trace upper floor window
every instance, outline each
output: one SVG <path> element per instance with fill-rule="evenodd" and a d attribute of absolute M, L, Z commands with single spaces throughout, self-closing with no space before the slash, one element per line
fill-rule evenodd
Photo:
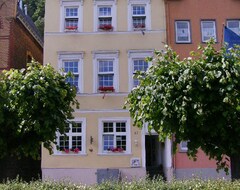
<path fill-rule="evenodd" d="M 82 12 L 83 0 L 75 1 L 61 0 L 61 20 L 62 20 L 61 25 L 61 30 L 67 32 L 78 31 L 82 31 Z"/>
<path fill-rule="evenodd" d="M 238 35 L 240 35 L 240 19 L 236 20 L 227 20 L 227 27 L 237 34 Z"/>
<path fill-rule="evenodd" d="M 176 43 L 190 43 L 191 41 L 190 25 L 190 22 L 188 21 L 176 21 L 175 24 L 175 29 L 176 39 Z"/>
<path fill-rule="evenodd" d="M 65 131 L 66 135 L 63 135 L 58 132 L 57 133 L 57 145 L 58 149 L 55 150 L 55 154 L 85 154 L 86 152 L 86 147 L 85 149 L 86 143 L 86 120 L 84 119 L 75 119 L 75 120 L 68 123 L 66 123 L 66 127 Z"/>
<path fill-rule="evenodd" d="M 201 26 L 202 38 L 202 42 L 206 42 L 210 40 L 212 37 L 216 42 L 216 25 L 214 20 L 203 20 L 205 21 L 201 21 Z"/>
<path fill-rule="evenodd" d="M 78 52 L 70 53 L 72 52 L 65 53 L 67 52 L 59 52 L 59 68 L 62 69 L 65 74 L 69 72 L 71 72 L 73 76 L 74 77 L 69 77 L 67 78 L 67 82 L 76 87 L 77 91 L 78 92 L 82 92 L 83 88 L 83 76 L 82 72 L 83 58 L 83 54 L 82 52 L 76 53 Z"/>
<path fill-rule="evenodd" d="M 128 12 L 129 18 L 129 27 L 128 25 L 129 30 L 150 30 L 151 22 L 151 14 L 150 1 L 148 0 L 138 1 L 140 0 L 129 0 Z"/>
<path fill-rule="evenodd" d="M 128 53 L 129 61 L 128 59 L 129 65 L 129 73 L 130 71 L 129 78 L 129 91 L 131 91 L 133 87 L 135 87 L 139 85 L 139 79 L 137 79 L 135 75 L 137 71 L 141 71 L 144 72 L 148 69 L 151 64 L 151 63 L 146 61 L 146 58 L 149 57 L 153 56 L 153 50 L 129 50 Z"/>
<path fill-rule="evenodd" d="M 180 152 L 187 152 L 188 150 L 188 142 L 190 141 L 181 141 L 179 145 L 180 149 Z"/>
<path fill-rule="evenodd" d="M 110 51 L 112 52 L 106 51 L 97 51 L 92 53 L 94 57 L 93 60 L 95 77 L 94 82 L 94 92 L 102 92 L 106 91 L 111 92 L 118 92 L 118 51 Z"/>
<path fill-rule="evenodd" d="M 116 26 L 116 0 L 94 0 L 94 24 L 94 31 L 100 31 L 102 32 L 107 31 L 111 31 L 115 30 Z"/>
<path fill-rule="evenodd" d="M 123 118 L 116 118 L 110 119 L 106 118 L 108 119 L 100 119 L 99 124 L 99 149 L 100 153 L 108 153 L 106 154 L 113 153 L 130 153 L 131 149 L 130 140 L 130 123 L 129 119 Z"/>

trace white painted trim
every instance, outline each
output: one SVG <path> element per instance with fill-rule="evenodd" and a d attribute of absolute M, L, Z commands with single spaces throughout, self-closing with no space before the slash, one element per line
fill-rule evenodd
<path fill-rule="evenodd" d="M 129 77 L 128 84 L 129 89 L 128 87 L 129 93 L 132 90 L 133 86 L 133 60 L 136 59 L 145 59 L 147 57 L 152 57 L 154 52 L 154 50 L 128 50 L 128 79 Z M 149 68 L 152 64 L 152 62 L 149 62 L 148 65 Z"/>
<path fill-rule="evenodd" d="M 115 50 L 116 51 L 94 51 L 92 52 L 93 58 L 93 82 L 93 93 L 98 93 L 98 88 L 97 90 L 98 82 L 98 61 L 102 59 L 112 59 L 113 61 L 114 77 L 114 81 L 113 81 L 115 92 L 119 92 L 119 51 Z"/>
<path fill-rule="evenodd" d="M 61 73 L 64 73 L 60 70 L 63 68 L 63 61 L 66 60 L 77 60 L 79 63 L 79 68 L 78 66 L 79 71 L 78 72 L 79 76 L 78 85 L 78 93 L 82 93 L 84 90 L 84 84 L 83 79 L 84 81 L 83 63 L 84 65 L 83 60 L 84 52 L 73 52 L 59 51 L 58 53 L 57 51 L 58 57 L 58 68 Z"/>
<path fill-rule="evenodd" d="M 128 31 L 133 31 L 132 22 L 132 6 L 135 5 L 141 5 L 145 6 L 146 21 L 145 25 L 145 30 L 151 30 L 151 0 L 128 0 Z"/>
<path fill-rule="evenodd" d="M 144 167 L 145 169 L 146 165 L 146 153 L 145 138 L 146 135 L 145 128 L 144 126 L 141 131 L 141 145 L 142 151 L 141 149 L 142 153 L 142 167 Z"/>
<path fill-rule="evenodd" d="M 52 155 L 57 155 L 61 156 L 59 155 L 66 156 L 86 156 L 87 152 L 86 154 L 86 124 L 87 126 L 86 118 L 75 118 L 71 120 L 68 121 L 79 122 L 81 122 L 82 130 L 81 134 L 82 140 L 81 139 L 82 143 L 82 149 L 80 153 L 76 154 L 65 154 L 60 151 L 57 150 L 55 145 L 54 148 L 54 152 L 53 150 L 54 154 Z M 57 135 L 59 135 L 58 132 Z"/>
<path fill-rule="evenodd" d="M 98 29 L 98 8 L 102 6 L 106 6 L 111 7 L 112 21 L 113 31 L 116 31 L 117 29 L 117 0 L 94 0 L 94 15 L 93 17 L 94 21 L 93 19 L 94 27 L 94 32 L 99 32 Z"/>
<path fill-rule="evenodd" d="M 60 30 L 58 31 L 66 33 L 64 28 L 65 17 L 64 12 L 65 14 L 65 8 L 68 7 L 77 7 L 78 9 L 78 28 L 76 32 L 82 32 L 83 30 L 83 0 L 60 0 Z M 71 34 L 74 32 L 67 32 Z"/>
<path fill-rule="evenodd" d="M 101 155 L 107 155 L 111 156 L 114 154 L 112 153 L 104 153 L 102 149 L 103 149 L 103 140 L 102 136 L 103 126 L 103 122 L 126 122 L 126 151 L 123 153 L 117 153 L 117 155 L 127 155 L 131 154 L 131 125 L 130 118 L 128 117 L 108 117 L 104 118 L 99 118 L 98 121 L 98 154 Z"/>

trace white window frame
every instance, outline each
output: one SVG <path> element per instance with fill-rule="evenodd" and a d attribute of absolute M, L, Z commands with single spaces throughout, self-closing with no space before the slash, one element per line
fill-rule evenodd
<path fill-rule="evenodd" d="M 117 0 L 94 0 L 94 18 L 93 16 L 94 20 L 93 22 L 94 24 L 94 31 L 96 32 L 100 31 L 103 32 L 105 31 L 99 30 L 99 8 L 102 7 L 111 7 L 112 26 L 113 27 L 112 31 L 116 31 L 117 29 Z"/>
<path fill-rule="evenodd" d="M 61 9 L 60 14 L 60 31 L 63 32 L 82 32 L 83 30 L 83 0 L 60 0 L 60 5 Z M 65 9 L 69 7 L 70 8 L 78 8 L 78 28 L 75 30 L 69 30 L 65 29 Z"/>
<path fill-rule="evenodd" d="M 131 133 L 130 118 L 123 118 L 120 117 L 116 118 L 99 118 L 98 123 L 98 154 L 101 155 L 122 155 L 131 154 Z M 104 151 L 103 148 L 103 123 L 106 122 L 114 122 L 112 123 L 121 122 L 125 122 L 126 124 L 126 132 L 124 132 L 126 135 L 126 151 L 118 153 L 108 151 Z M 117 133 L 114 134 L 117 135 Z M 119 134 L 121 134 L 120 132 Z"/>
<path fill-rule="evenodd" d="M 187 146 L 189 141 L 181 141 L 179 145 L 180 149 L 179 151 L 182 152 L 187 152 L 188 151 L 188 147 Z M 183 145 L 187 144 L 186 145 L 186 146 Z"/>
<path fill-rule="evenodd" d="M 240 19 L 228 19 L 227 22 L 227 27 L 238 35 L 240 35 Z M 231 28 L 229 25 L 230 22 L 238 22 L 238 28 Z"/>
<path fill-rule="evenodd" d="M 70 121 L 78 123 L 81 123 L 81 133 L 76 133 L 77 135 L 82 137 L 81 142 L 81 144 L 82 150 L 77 153 L 71 151 L 68 153 L 67 153 L 63 151 L 57 150 L 57 148 L 55 145 L 54 151 L 54 155 L 75 155 L 77 156 L 82 155 L 86 155 L 86 118 L 76 118 L 72 120 L 68 120 Z M 57 137 L 56 142 L 57 140 L 57 145 L 59 145 L 59 137 L 62 135 L 58 132 L 56 132 Z M 73 124 L 69 124 L 71 128 L 71 126 Z M 70 133 L 71 136 L 74 133 Z"/>
<path fill-rule="evenodd" d="M 190 21 L 186 20 L 176 20 L 175 23 L 175 39 L 176 43 L 191 43 L 191 34 L 190 25 Z M 188 31 L 187 36 L 189 40 L 184 41 L 182 40 L 178 40 L 178 34 L 179 34 L 178 30 L 179 30 L 177 26 L 178 23 L 187 23 L 188 28 L 187 29 L 187 33 Z"/>
<path fill-rule="evenodd" d="M 130 92 L 134 86 L 133 83 L 133 74 L 134 72 L 133 63 L 134 65 L 133 61 L 137 59 L 146 59 L 148 57 L 152 57 L 154 52 L 154 50 L 129 50 L 128 53 L 128 67 L 129 75 L 128 73 L 129 79 L 129 90 L 128 88 L 129 92 Z M 148 62 L 148 69 L 152 64 L 152 62 Z"/>
<path fill-rule="evenodd" d="M 64 66 L 64 61 L 78 61 L 78 73 L 74 73 L 77 74 L 78 74 L 78 89 L 77 93 L 83 93 L 83 88 L 84 90 L 83 83 L 83 57 L 84 53 L 82 52 L 58 52 L 58 68 L 63 75 L 65 73 L 63 72 Z"/>
<path fill-rule="evenodd" d="M 145 28 L 141 30 L 151 30 L 151 0 L 128 0 L 128 31 L 133 31 L 140 30 L 133 27 L 133 17 L 132 10 L 133 6 L 145 6 L 145 17 L 146 15 L 145 24 Z"/>
<path fill-rule="evenodd" d="M 204 41 L 204 43 L 208 41 L 209 41 L 209 39 L 207 40 L 204 39 L 204 37 L 208 37 L 209 36 L 205 36 L 205 32 L 206 33 L 203 28 L 203 24 L 206 22 L 212 22 L 213 24 L 213 28 L 212 28 L 214 35 L 213 33 L 213 37 L 216 43 L 217 39 L 216 26 L 216 21 L 214 20 L 201 20 L 201 38 L 203 43 Z"/>
<path fill-rule="evenodd" d="M 93 56 L 93 70 L 94 74 L 93 83 L 93 93 L 99 93 L 98 86 L 98 71 L 99 67 L 98 66 L 99 60 L 112 60 L 113 62 L 113 75 L 114 73 L 113 80 L 113 84 L 114 92 L 119 92 L 119 51 L 94 51 L 92 52 Z"/>

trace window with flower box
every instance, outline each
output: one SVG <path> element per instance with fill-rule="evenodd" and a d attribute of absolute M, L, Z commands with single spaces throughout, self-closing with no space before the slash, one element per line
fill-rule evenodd
<path fill-rule="evenodd" d="M 190 21 L 175 21 L 175 29 L 176 39 L 176 43 L 191 43 L 191 39 L 190 26 Z"/>
<path fill-rule="evenodd" d="M 130 132 L 129 119 L 122 119 L 118 118 L 120 119 L 102 119 L 100 120 L 99 133 L 100 137 L 99 138 L 101 142 L 99 142 L 99 149 L 100 153 L 130 153 L 131 149 L 129 148 L 131 147 L 130 142 Z"/>
<path fill-rule="evenodd" d="M 216 24 L 214 20 L 203 20 L 205 21 L 201 21 L 201 26 L 202 38 L 202 42 L 206 42 L 210 40 L 212 37 L 216 42 Z"/>
<path fill-rule="evenodd" d="M 82 92 L 83 90 L 83 74 L 82 70 L 83 60 L 83 52 L 58 52 L 59 60 L 59 69 L 61 69 L 63 73 L 64 74 L 68 74 L 66 73 L 71 72 L 73 76 L 67 78 L 67 82 L 76 87 L 78 93 Z"/>
<path fill-rule="evenodd" d="M 113 31 L 116 29 L 116 13 L 117 5 L 116 7 L 117 1 L 115 0 L 94 0 L 94 31 L 98 31 L 102 32 Z"/>
<path fill-rule="evenodd" d="M 129 30 L 134 30 L 132 31 L 141 30 L 150 30 L 151 22 L 151 18 L 150 20 L 151 14 L 150 0 L 141 0 L 143 1 L 135 0 L 129 0 L 128 12 L 129 18 L 129 27 L 128 25 Z"/>
<path fill-rule="evenodd" d="M 237 20 L 227 20 L 227 27 L 237 34 L 238 35 L 240 35 L 240 19 L 235 19 Z"/>
<path fill-rule="evenodd" d="M 80 119 L 76 120 L 66 123 L 66 129 L 65 131 L 66 135 L 60 134 L 61 133 L 57 132 L 57 147 L 55 151 L 55 154 L 85 154 L 86 152 L 85 144 L 86 126 L 86 120 L 84 119 Z"/>
<path fill-rule="evenodd" d="M 62 23 L 61 21 L 62 26 L 61 27 L 62 31 L 67 32 L 73 32 L 82 31 L 82 12 L 83 0 L 76 1 L 62 0 L 61 1 L 61 17 Z"/>
<path fill-rule="evenodd" d="M 95 77 L 94 84 L 94 91 L 97 92 L 103 93 L 104 92 L 118 92 L 118 51 L 95 51 L 97 52 L 93 52 L 94 60 L 93 58 L 94 68 Z"/>
<path fill-rule="evenodd" d="M 152 57 L 153 55 L 154 50 L 130 50 L 128 51 L 129 63 L 129 91 L 131 91 L 133 87 L 135 87 L 139 85 L 139 81 L 134 75 L 139 71 L 145 72 L 149 67 L 152 63 L 151 62 L 147 62 L 146 59 L 148 57 Z"/>

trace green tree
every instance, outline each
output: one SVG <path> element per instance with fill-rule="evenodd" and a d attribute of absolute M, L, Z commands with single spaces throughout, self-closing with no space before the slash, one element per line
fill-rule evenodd
<path fill-rule="evenodd" d="M 67 76 L 63 76 L 52 68 L 50 65 L 43 66 L 35 62 L 29 63 L 27 68 L 22 70 L 12 69 L 9 71 L 5 71 L 0 76 L 0 85 L 1 89 L 0 94 L 0 146 L 1 158 L 6 155 L 19 156 L 30 156 L 34 158 L 39 157 L 39 148 L 41 144 L 51 152 L 52 150 L 52 143 L 56 143 L 56 133 L 57 129 L 60 133 L 64 134 L 66 125 L 69 119 L 73 118 L 72 113 L 74 110 L 74 104 L 77 108 L 79 105 L 75 98 L 76 94 L 75 88 L 65 81 Z"/>
<path fill-rule="evenodd" d="M 230 158 L 232 179 L 240 179 L 240 87 L 240 47 L 227 51 L 225 46 L 218 51 L 214 48 L 213 42 L 209 42 L 206 47 L 199 47 L 200 53 L 192 52 L 192 58 L 181 60 L 177 54 L 170 48 L 166 46 L 166 52 L 156 52 L 156 56 L 149 60 L 154 62 L 153 66 L 144 74 L 138 72 L 138 77 L 140 81 L 140 85 L 131 91 L 125 104 L 128 108 L 136 126 L 141 127 L 147 122 L 149 129 L 155 129 L 159 134 L 160 139 L 163 140 L 167 137 L 174 135 L 175 139 L 174 148 L 181 141 L 189 140 L 188 147 L 188 154 L 195 159 L 199 147 L 212 159 L 217 159 L 218 170 L 223 167 L 227 173 L 228 164 L 226 155 Z"/>

